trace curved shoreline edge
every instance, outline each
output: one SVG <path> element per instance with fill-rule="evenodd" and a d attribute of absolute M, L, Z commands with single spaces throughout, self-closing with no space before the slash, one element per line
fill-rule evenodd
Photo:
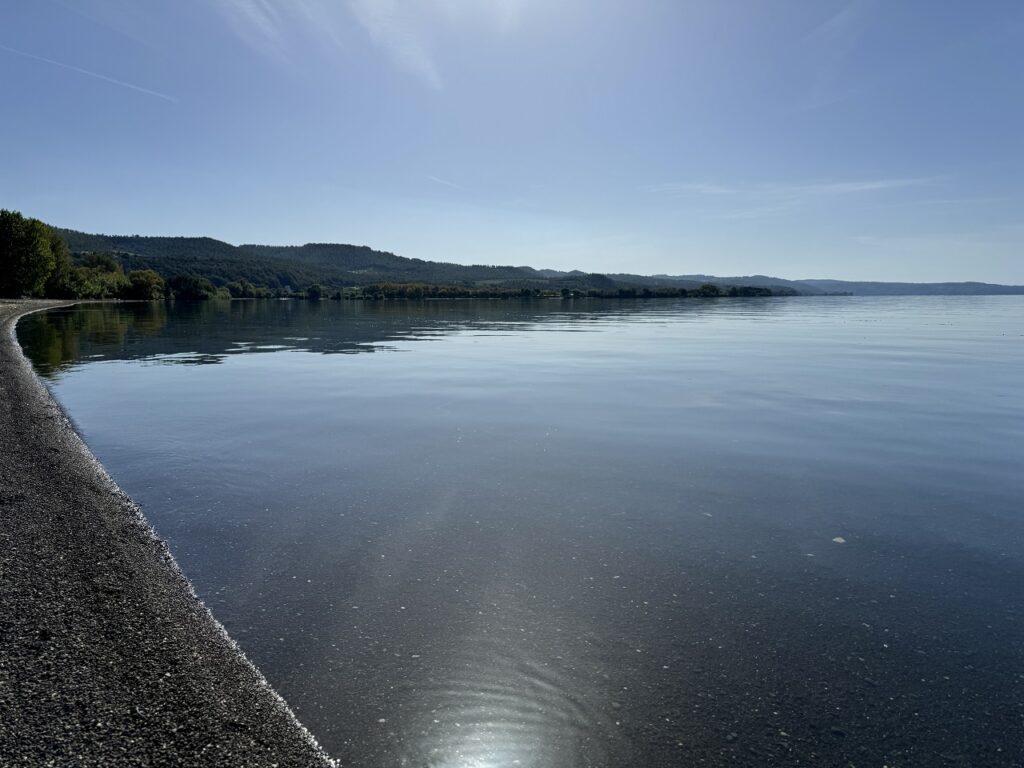
<path fill-rule="evenodd" d="M 30 313 L 76 302 L 0 301 L 0 712 L 0 764 L 7 766 L 77 765 L 258 766 L 336 766 L 199 598 L 139 507 L 120 489 L 91 452 L 23 354 L 15 335 L 16 321 Z"/>

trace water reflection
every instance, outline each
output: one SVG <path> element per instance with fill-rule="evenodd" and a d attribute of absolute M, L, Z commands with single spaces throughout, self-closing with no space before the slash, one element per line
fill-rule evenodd
<path fill-rule="evenodd" d="M 168 320 L 167 304 L 155 302 L 111 305 L 94 305 L 81 308 L 68 308 L 33 314 L 21 320 L 17 327 L 18 340 L 38 372 L 47 377 L 54 376 L 77 360 L 120 358 L 124 353 L 127 339 L 151 339 L 159 337 L 166 327 Z"/>
<path fill-rule="evenodd" d="M 629 317 L 632 323 L 658 323 L 684 314 L 753 317 L 786 312 L 787 299 L 659 300 L 655 301 L 543 300 L 384 302 L 359 302 L 255 300 L 234 302 L 87 304 L 27 316 L 18 325 L 18 339 L 41 375 L 51 377 L 82 360 L 142 360 L 179 365 L 219 364 L 232 355 L 296 350 L 327 354 L 353 354 L 395 350 L 397 342 L 412 340 L 425 341 L 456 333 L 468 333 L 483 337 L 534 331 L 565 333 L 588 332 Z"/>
<path fill-rule="evenodd" d="M 52 387 L 81 426 L 92 449 L 153 520 L 202 597 L 331 753 L 344 764 L 378 766 L 861 765 L 1021 765 L 1020 708 L 1024 647 L 1019 594 L 1024 575 L 1021 467 L 1024 461 L 1024 302 L 1013 298 L 695 300 L 691 301 L 350 303 L 242 302 L 161 308 L 94 307 L 27 318 L 18 332 L 41 368 L 60 371 Z"/>
<path fill-rule="evenodd" d="M 607 678 L 588 679 L 570 660 L 558 656 L 542 663 L 529 657 L 520 648 L 518 658 L 507 654 L 518 649 L 518 643 L 484 637 L 467 638 L 472 644 L 451 658 L 452 675 L 419 692 L 420 710 L 402 728 L 415 735 L 404 747 L 408 764 L 425 764 L 442 768 L 520 766 L 527 768 L 562 766 L 568 768 L 606 764 L 614 739 L 615 724 L 605 711 L 606 694 L 595 705 L 596 691 L 607 687 Z"/>

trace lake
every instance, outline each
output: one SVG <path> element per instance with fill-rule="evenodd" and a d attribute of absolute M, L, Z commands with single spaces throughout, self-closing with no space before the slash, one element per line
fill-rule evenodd
<path fill-rule="evenodd" d="M 347 764 L 454 768 L 725 765 L 920 766 L 1021 766 L 1024 754 L 1024 297 L 799 298 L 619 301 L 347 302 L 254 301 L 166 305 L 86 305 L 29 316 L 18 325 L 19 340 L 111 475 L 141 506 L 205 602 L 330 753 Z"/>

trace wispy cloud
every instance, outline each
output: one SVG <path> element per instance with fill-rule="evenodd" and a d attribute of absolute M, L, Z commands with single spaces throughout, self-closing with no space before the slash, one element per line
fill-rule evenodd
<path fill-rule="evenodd" d="M 870 24 L 872 10 L 876 0 L 851 0 L 837 12 L 820 22 L 804 36 L 803 42 L 810 58 L 808 70 L 815 77 L 803 109 L 812 109 L 839 101 L 848 96 L 852 91 L 850 87 L 839 87 L 849 59 L 853 56 Z"/>
<path fill-rule="evenodd" d="M 841 55 L 847 55 L 850 49 L 856 44 L 863 31 L 867 15 L 876 0 L 852 0 L 845 4 L 835 13 L 816 25 L 803 38 L 808 42 L 817 43 L 841 49 L 837 52 Z"/>
<path fill-rule="evenodd" d="M 492 33 L 508 33 L 519 26 L 527 0 L 424 0 L 414 3 L 397 0 L 347 0 L 353 16 L 368 33 L 375 44 L 385 51 L 398 67 L 410 73 L 432 88 L 443 89 L 443 81 L 436 57 L 435 36 L 441 27 L 458 28 L 473 23 Z"/>
<path fill-rule="evenodd" d="M 862 195 L 930 185 L 937 180 L 933 177 L 892 178 L 800 183 L 721 184 L 698 182 L 669 182 L 647 186 L 647 191 L 668 198 L 715 204 L 727 208 L 722 214 L 725 218 L 743 219 L 759 218 L 786 211 L 826 199 L 844 196 Z"/>
<path fill-rule="evenodd" d="M 384 49 L 399 67 L 414 75 L 431 87 L 440 90 L 443 86 L 441 76 L 433 57 L 429 51 L 422 30 L 418 29 L 409 13 L 403 12 L 401 4 L 396 0 L 350 0 L 349 6 L 356 20 L 366 29 L 374 43 Z"/>
<path fill-rule="evenodd" d="M 366 34 L 374 45 L 399 69 L 411 75 L 431 89 L 443 90 L 444 81 L 437 58 L 437 38 L 444 30 L 474 24 L 493 33 L 504 34 L 513 30 L 519 25 L 526 0 L 365 0 L 219 0 L 217 5 L 231 30 L 250 46 L 262 53 L 291 62 L 300 57 L 311 41 L 332 53 L 351 45 L 353 30 Z"/>
<path fill-rule="evenodd" d="M 118 79 L 76 66 L 0 44 L 0 49 L 27 58 L 55 66 L 100 80 L 174 103 L 178 103 L 178 99 L 173 96 Z"/>
<path fill-rule="evenodd" d="M 427 175 L 427 179 L 441 185 L 450 187 L 458 189 L 463 189 L 462 186 L 454 182 L 432 175 Z"/>
<path fill-rule="evenodd" d="M 670 182 L 653 185 L 647 188 L 653 192 L 675 196 L 694 195 L 717 197 L 805 198 L 887 190 L 930 184 L 935 181 L 935 177 L 904 177 L 898 178 L 834 181 L 797 184 L 788 183 L 721 184 L 697 182 Z"/>
<path fill-rule="evenodd" d="M 231 32 L 258 53 L 277 60 L 281 63 L 290 63 L 290 45 L 285 33 L 297 25 L 291 22 L 291 16 L 296 14 L 304 4 L 304 0 L 296 0 L 290 5 L 291 13 L 285 16 L 274 4 L 271 0 L 219 0 L 215 5 Z M 305 32 L 309 34 L 321 34 L 314 25 L 306 24 Z"/>
<path fill-rule="evenodd" d="M 280 36 L 281 16 L 268 0 L 222 0 L 223 7 L 227 9 L 229 19 L 233 18 L 237 23 L 235 28 L 238 33 L 252 41 L 259 41 L 269 39 L 275 39 Z"/>

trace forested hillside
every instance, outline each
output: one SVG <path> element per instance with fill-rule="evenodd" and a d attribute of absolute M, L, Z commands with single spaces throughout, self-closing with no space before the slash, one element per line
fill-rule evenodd
<path fill-rule="evenodd" d="M 0 254 L 0 295 L 93 298 L 157 298 L 165 296 L 190 299 L 306 296 L 312 298 L 498 298 L 548 296 L 631 297 L 724 297 L 839 294 L 883 295 L 1024 293 L 1024 287 L 969 283 L 892 283 L 827 280 L 789 280 L 761 275 L 722 278 L 704 274 L 647 276 L 624 273 L 607 275 L 516 266 L 471 265 L 426 261 L 350 244 L 311 243 L 300 246 L 235 245 L 207 237 L 168 237 L 101 235 L 56 228 L 14 212 L 4 210 Z"/>
<path fill-rule="evenodd" d="M 358 289 L 364 295 L 385 298 L 449 297 L 531 295 L 554 293 L 626 297 L 698 295 L 702 296 L 795 294 L 789 286 L 748 283 L 728 283 L 624 274 L 609 276 L 578 271 L 539 270 L 531 267 L 480 265 L 466 265 L 409 258 L 359 245 L 312 243 L 300 246 L 234 245 L 210 238 L 119 236 L 86 234 L 72 230 L 57 229 L 78 259 L 89 253 L 111 253 L 126 270 L 153 270 L 168 279 L 185 274 L 209 279 L 215 288 L 225 286 L 236 296 L 238 284 L 264 288 L 275 293 L 304 290 L 313 285 L 327 293 Z"/>
<path fill-rule="evenodd" d="M 234 245 L 209 238 L 117 236 L 87 234 L 70 230 L 57 230 L 66 240 L 72 253 L 107 252 L 116 254 L 127 269 L 150 268 L 166 276 L 182 273 L 202 274 L 218 285 L 243 279 L 255 284 L 274 288 L 306 286 L 316 283 L 329 287 L 355 286 L 374 281 L 471 284 L 487 281 L 529 280 L 547 281 L 531 268 L 479 266 L 468 266 L 409 258 L 363 246 L 340 244 L 308 244 L 301 246 Z"/>

